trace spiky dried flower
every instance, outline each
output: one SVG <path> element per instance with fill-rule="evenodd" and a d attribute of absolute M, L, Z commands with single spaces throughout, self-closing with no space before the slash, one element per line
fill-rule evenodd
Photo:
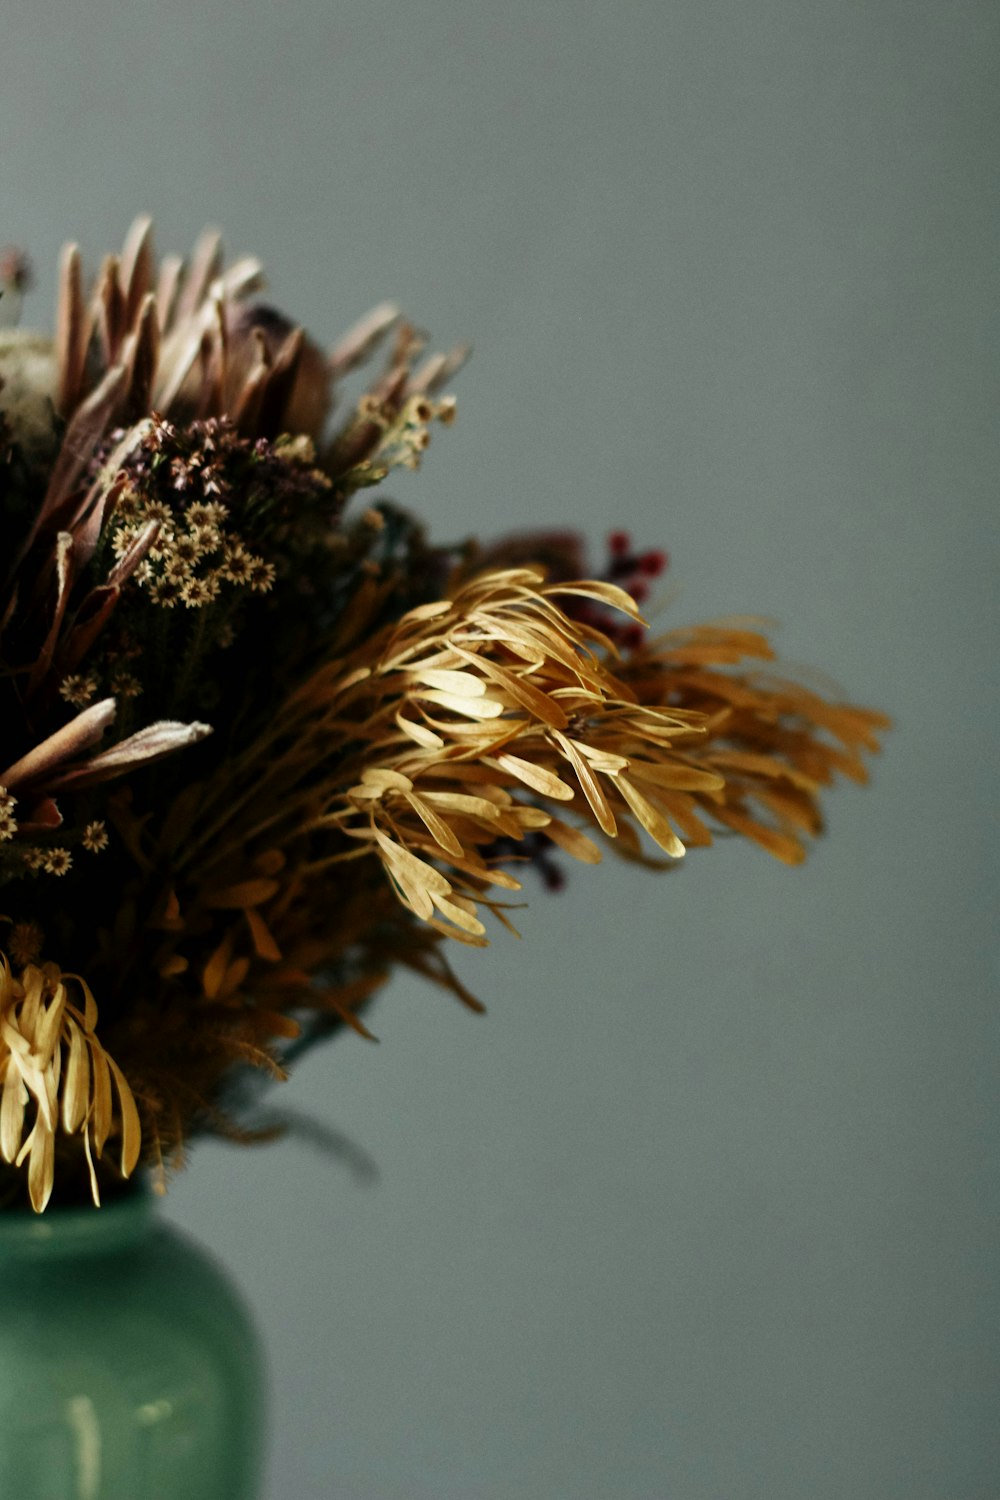
<path fill-rule="evenodd" d="M 226 269 L 215 233 L 204 235 L 190 262 L 155 261 L 145 218 L 87 285 L 76 246 L 63 252 L 56 337 L 0 333 L 0 882 L 12 925 L 0 958 L 0 1202 L 31 1201 L 129 1173 L 140 1158 L 160 1182 L 200 1132 L 260 1139 L 252 1080 L 283 1076 L 303 1050 L 344 1027 L 370 1038 L 362 1013 L 394 966 L 407 966 L 482 1009 L 448 963 L 446 938 L 481 947 L 489 915 L 508 925 L 507 897 L 521 888 L 510 859 L 536 864 L 554 887 L 561 854 L 595 864 L 606 847 L 646 864 L 675 860 L 719 831 L 740 833 L 792 864 L 821 827 L 818 794 L 838 773 L 859 778 L 884 720 L 753 668 L 772 652 L 758 627 L 738 621 L 653 637 L 638 610 L 667 557 L 614 532 L 603 576 L 590 579 L 579 538 L 562 532 L 434 548 L 416 519 L 384 498 L 351 510 L 352 496 L 421 463 L 434 425 L 453 421 L 454 401 L 441 393 L 465 354 L 422 356 L 423 340 L 389 303 L 372 310 L 327 354 L 260 298 L 260 266 L 247 258 Z M 333 426 L 343 379 L 382 349 L 385 362 Z M 121 1142 L 117 1174 L 99 1155 L 110 1138 Z M 98 882 L 77 848 L 102 857 Z M 100 1041 L 91 989 L 102 995 Z"/>

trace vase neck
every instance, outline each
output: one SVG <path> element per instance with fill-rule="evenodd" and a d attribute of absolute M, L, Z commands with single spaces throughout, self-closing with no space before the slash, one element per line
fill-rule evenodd
<path fill-rule="evenodd" d="M 115 1254 L 135 1247 L 149 1236 L 155 1224 L 153 1196 L 146 1188 L 140 1188 L 99 1208 L 91 1206 L 66 1208 L 50 1207 L 40 1214 L 20 1210 L 0 1213 L 0 1263 L 29 1262 L 96 1255 Z"/>

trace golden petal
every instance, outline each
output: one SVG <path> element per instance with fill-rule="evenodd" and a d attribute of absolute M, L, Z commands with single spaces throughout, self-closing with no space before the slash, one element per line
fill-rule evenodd
<path fill-rule="evenodd" d="M 428 921 L 432 918 L 434 909 L 432 898 L 425 885 L 413 880 L 402 866 L 387 863 L 385 867 L 397 894 L 404 904 L 423 920 Z"/>
<path fill-rule="evenodd" d="M 439 600 L 417 606 L 402 616 L 398 622 L 398 626 L 404 626 L 412 622 L 416 623 L 438 618 L 450 612 L 453 607 L 452 602 L 447 600 Z"/>
<path fill-rule="evenodd" d="M 466 856 L 460 859 L 454 856 L 447 862 L 456 869 L 489 885 L 493 885 L 505 890 L 518 891 L 522 889 L 521 883 L 507 872 L 498 868 L 494 865 L 487 866 L 483 862 L 468 858 L 468 850 Z"/>
<path fill-rule="evenodd" d="M 585 580 L 566 584 L 555 584 L 547 586 L 543 591 L 544 595 L 561 594 L 570 594 L 595 599 L 621 611 L 640 624 L 645 624 L 634 599 L 623 589 L 611 583 L 597 580 Z"/>
<path fill-rule="evenodd" d="M 789 833 L 782 833 L 761 823 L 740 810 L 732 807 L 715 809 L 714 815 L 720 821 L 748 837 L 784 863 L 794 865 L 801 863 L 805 857 L 805 849 L 799 840 Z"/>
<path fill-rule="evenodd" d="M 260 877 L 241 882 L 210 892 L 202 898 L 207 909 L 228 910 L 242 910 L 260 905 L 271 899 L 280 888 L 280 882 L 274 879 Z"/>
<path fill-rule="evenodd" d="M 31 1147 L 29 1160 L 28 1183 L 30 1201 L 36 1214 L 43 1212 L 50 1198 L 54 1181 L 54 1135 L 52 1129 L 44 1128 L 40 1117 L 35 1123 L 31 1135 Z"/>
<path fill-rule="evenodd" d="M 11 1022 L 7 1017 L 3 1016 L 0 1020 L 0 1036 L 12 1054 L 16 1056 L 22 1071 L 32 1066 L 32 1048 L 31 1043 Z"/>
<path fill-rule="evenodd" d="M 92 1072 L 92 1095 L 90 1132 L 96 1155 L 100 1158 L 112 1124 L 112 1102 L 111 1079 L 107 1056 L 95 1038 L 89 1036 L 87 1040 L 90 1051 Z"/>
<path fill-rule="evenodd" d="M 446 919 L 464 932 L 477 936 L 483 936 L 486 930 L 482 922 L 474 915 L 465 910 L 454 901 L 450 901 L 442 897 L 435 897 L 434 904 Z"/>
<path fill-rule="evenodd" d="M 546 829 L 552 821 L 552 815 L 546 810 L 532 806 L 516 805 L 512 810 L 512 816 L 520 838 L 522 830 Z"/>
<path fill-rule="evenodd" d="M 251 935 L 256 955 L 269 962 L 279 962 L 282 957 L 281 951 L 269 927 L 257 910 L 247 907 L 244 913 Z"/>
<path fill-rule="evenodd" d="M 120 1068 L 109 1055 L 105 1054 L 110 1069 L 116 1085 L 119 1101 L 122 1134 L 121 1151 L 121 1171 L 126 1178 L 130 1176 L 138 1161 L 141 1145 L 141 1126 L 134 1098 L 131 1089 Z"/>
<path fill-rule="evenodd" d="M 671 818 L 678 824 L 687 846 L 708 847 L 712 845 L 713 841 L 711 832 L 695 811 L 693 798 L 685 793 L 665 792 L 661 799 Z"/>
<path fill-rule="evenodd" d="M 203 990 L 207 999 L 214 999 L 218 995 L 231 957 L 232 945 L 231 939 L 227 933 L 212 954 L 203 969 L 202 980 Z"/>
<path fill-rule="evenodd" d="M 586 798 L 602 831 L 611 836 L 615 835 L 617 827 L 614 816 L 594 773 L 573 742 L 558 731 L 554 731 L 553 736 L 572 766 Z"/>
<path fill-rule="evenodd" d="M 218 999 L 223 1000 L 229 1000 L 237 993 L 245 978 L 250 966 L 250 960 L 245 956 L 236 959 L 228 966 L 219 990 Z"/>
<path fill-rule="evenodd" d="M 553 727 L 564 728 L 568 720 L 561 706 L 523 677 L 504 669 L 484 656 L 463 651 L 462 655 L 471 662 L 475 662 L 481 671 L 519 706 L 524 707 L 531 714 L 542 722 Z"/>
<path fill-rule="evenodd" d="M 786 778 L 806 792 L 815 792 L 820 789 L 817 782 L 781 759 L 763 754 L 726 749 L 713 752 L 709 758 L 712 765 L 753 775 L 771 778 Z"/>
<path fill-rule="evenodd" d="M 72 979 L 80 986 L 84 996 L 84 1023 L 85 1029 L 92 1032 L 96 1027 L 98 1019 L 98 1010 L 91 990 L 85 979 L 81 975 L 73 973 L 67 973 L 62 977 Z"/>
<path fill-rule="evenodd" d="M 372 787 L 380 792 L 391 790 L 407 793 L 412 790 L 412 783 L 409 778 L 392 769 L 381 767 L 368 767 L 362 773 L 362 783 Z"/>
<path fill-rule="evenodd" d="M 408 850 L 393 841 L 377 827 L 375 833 L 376 842 L 385 854 L 392 867 L 403 871 L 409 881 L 426 890 L 429 894 L 447 896 L 451 894 L 451 886 L 444 876 L 432 866 L 419 859 Z"/>
<path fill-rule="evenodd" d="M 12 1057 L 8 1056 L 0 1108 L 0 1153 L 7 1162 L 14 1163 L 21 1145 L 23 1132 L 25 1107 L 30 1099 L 20 1071 Z"/>
<path fill-rule="evenodd" d="M 421 788 L 420 793 L 424 801 L 446 810 L 488 820 L 494 820 L 500 815 L 497 803 L 483 796 L 433 790 L 425 790 Z"/>
<path fill-rule="evenodd" d="M 441 690 L 447 694 L 460 697 L 481 698 L 486 694 L 486 685 L 481 678 L 468 671 L 428 668 L 415 672 L 411 669 L 412 675 L 419 681 L 427 686 Z"/>
<path fill-rule="evenodd" d="M 576 859 L 587 864 L 596 865 L 602 861 L 602 852 L 595 842 L 581 831 L 557 818 L 553 817 L 545 829 L 546 836 L 552 840 L 555 844 Z"/>
<path fill-rule="evenodd" d="M 574 789 L 551 771 L 542 766 L 505 752 L 494 759 L 496 764 L 541 795 L 557 800 L 564 801 L 572 800 L 575 795 Z"/>
<path fill-rule="evenodd" d="M 394 716 L 396 724 L 406 736 L 425 748 L 436 749 L 444 746 L 444 739 L 425 725 L 406 718 L 400 712 Z"/>
<path fill-rule="evenodd" d="M 356 669 L 337 681 L 337 693 L 343 693 L 369 679 L 372 674 L 370 667 L 363 666 Z"/>
<path fill-rule="evenodd" d="M 462 742 L 463 750 L 471 749 L 474 741 L 480 741 L 484 753 L 497 749 L 519 736 L 523 731 L 526 720 L 509 717 L 500 722 L 491 721 L 483 722 L 440 721 L 427 714 L 425 718 L 426 722 L 453 742 Z M 454 743 L 445 749 L 456 748 Z M 481 703 L 486 700 L 476 700 Z"/>
<path fill-rule="evenodd" d="M 628 769 L 630 764 L 629 758 L 586 743 L 577 738 L 573 738 L 572 742 L 580 752 L 594 768 L 607 774 L 616 773 Z"/>
<path fill-rule="evenodd" d="M 89 1173 L 92 1197 L 95 1206 L 100 1207 L 100 1199 L 99 1188 L 91 1148 L 89 1131 L 84 1127 L 83 1134 L 83 1146 Z M 162 1179 L 154 1184 L 153 1191 L 161 1194 L 166 1191 L 165 1184 Z M 161 1174 L 163 1169 L 161 1157 L 159 1165 Z"/>
<path fill-rule="evenodd" d="M 646 782 L 670 790 L 712 792 L 721 791 L 725 786 L 725 778 L 716 772 L 692 766 L 680 761 L 671 759 L 654 762 L 631 757 L 628 768 L 629 774 L 634 780 Z"/>
<path fill-rule="evenodd" d="M 502 702 L 486 697 L 474 698 L 462 697 L 434 689 L 413 685 L 410 690 L 410 696 L 415 699 L 431 702 L 472 719 L 481 720 L 496 718 L 504 713 L 506 705 Z"/>
<path fill-rule="evenodd" d="M 24 999 L 19 1018 L 19 1030 L 27 1042 L 34 1046 L 37 1026 L 41 1017 L 45 983 L 44 975 L 37 965 L 31 964 L 24 969 L 21 981 L 24 992 Z"/>
<path fill-rule="evenodd" d="M 810 834 L 816 835 L 821 830 L 822 820 L 818 807 L 806 793 L 788 788 L 776 788 L 772 785 L 761 785 L 754 788 L 752 794 L 755 800 L 771 810 L 783 822 Z"/>
<path fill-rule="evenodd" d="M 71 1022 L 69 1026 L 69 1051 L 63 1090 L 62 1111 L 63 1129 L 70 1133 L 77 1132 L 86 1118 L 90 1087 L 89 1052 L 79 1025 Z"/>
<path fill-rule="evenodd" d="M 488 939 L 484 936 L 467 932 L 463 929 L 452 926 L 432 916 L 426 919 L 428 926 L 451 939 L 472 947 L 483 948 L 489 946 Z"/>
<path fill-rule="evenodd" d="M 662 850 L 673 858 L 683 857 L 685 850 L 684 845 L 674 832 L 665 816 L 635 788 L 626 776 L 620 775 L 615 778 L 615 784 L 641 825 Z"/>
<path fill-rule="evenodd" d="M 56 985 L 54 993 L 44 1010 L 36 1030 L 35 1051 L 43 1067 L 47 1067 L 59 1047 L 63 1018 L 67 1003 L 66 986 L 61 982 Z"/>
<path fill-rule="evenodd" d="M 463 852 L 462 845 L 447 824 L 419 794 L 407 793 L 407 800 L 439 846 L 450 854 L 461 856 Z"/>

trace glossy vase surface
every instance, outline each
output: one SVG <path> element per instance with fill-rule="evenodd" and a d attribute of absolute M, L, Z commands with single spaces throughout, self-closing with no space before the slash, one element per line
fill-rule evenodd
<path fill-rule="evenodd" d="M 44 1214 L 0 1213 L 0 1497 L 4 1500 L 258 1500 L 263 1462 L 266 1380 L 260 1343 L 247 1309 L 223 1270 L 205 1251 L 159 1220 L 150 1194 L 141 1191 L 101 1208 L 48 1209 Z"/>

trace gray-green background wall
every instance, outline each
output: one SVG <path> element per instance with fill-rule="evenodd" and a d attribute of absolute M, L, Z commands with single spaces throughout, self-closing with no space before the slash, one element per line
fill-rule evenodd
<path fill-rule="evenodd" d="M 488 954 L 459 954 L 460 973 L 490 1004 L 481 1021 L 413 979 L 396 981 L 372 1013 L 380 1047 L 349 1037 L 305 1063 L 283 1100 L 349 1137 L 355 1156 L 325 1157 L 295 1141 L 256 1153 L 201 1146 L 164 1210 L 229 1264 L 257 1309 L 274 1373 L 269 1500 L 988 1500 L 1000 1494 L 997 1409 L 996 969 L 987 926 L 996 899 L 994 590 L 997 549 L 997 5 L 906 0 L 532 0 L 495 5 L 393 0 L 151 4 L 7 0 L 0 53 L 0 239 L 28 246 L 40 275 L 25 321 L 48 323 L 58 246 L 78 237 L 92 266 L 141 209 L 156 215 L 160 250 L 185 249 L 206 220 L 268 263 L 274 297 L 329 341 L 375 301 L 391 295 L 440 342 L 474 339 L 456 428 L 437 437 L 421 474 L 393 486 L 445 538 L 550 522 L 602 536 L 613 525 L 671 551 L 669 622 L 752 610 L 778 619 L 784 656 L 828 671 L 855 700 L 887 708 L 898 722 L 870 788 L 829 798 L 830 836 L 798 872 L 727 842 L 661 879 L 623 867 L 574 868 L 565 896 L 531 892 L 521 945 L 501 931 Z"/>

